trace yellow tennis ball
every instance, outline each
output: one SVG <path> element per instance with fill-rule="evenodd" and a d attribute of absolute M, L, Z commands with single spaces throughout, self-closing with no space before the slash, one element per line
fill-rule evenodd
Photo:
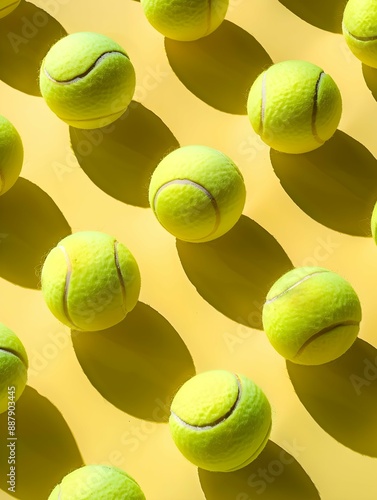
<path fill-rule="evenodd" d="M 227 12 L 229 0 L 214 0 L 210 1 L 206 0 L 141 0 L 141 4 L 146 17 L 150 23 L 155 29 L 168 38 L 181 41 L 191 41 L 199 39 L 208 35 L 217 29 L 223 21 Z"/>
<path fill-rule="evenodd" d="M 183 384 L 176 394 L 171 405 L 171 414 L 169 420 L 169 425 L 173 440 L 183 455 L 196 466 L 206 470 L 227 472 L 237 470 L 251 463 L 260 453 L 267 443 L 271 429 L 271 407 L 263 391 L 249 378 L 223 370 L 213 370 L 196 375 Z"/>
<path fill-rule="evenodd" d="M 372 236 L 376 244 L 377 244 L 377 201 L 372 212 L 371 221 L 371 230 Z"/>
<path fill-rule="evenodd" d="M 140 487 L 134 479 L 121 469 L 113 466 L 97 465 L 86 465 L 71 472 L 62 479 L 61 483 L 57 485 L 49 495 L 48 500 L 129 500 L 145 500 L 145 496 Z"/>
<path fill-rule="evenodd" d="M 88 32 L 79 32 L 64 37 L 51 47 L 41 65 L 39 82 L 41 93 L 51 110 L 61 119 L 68 124 L 77 128 L 90 129 L 106 126 L 114 121 L 122 115 L 131 101 L 135 88 L 135 74 L 133 66 L 125 50 L 117 43 L 108 37 L 101 34 Z"/>
<path fill-rule="evenodd" d="M 0 19 L 6 16 L 12 12 L 19 5 L 21 0 L 0 0 Z"/>
<path fill-rule="evenodd" d="M 24 155 L 23 146 L 21 138 L 14 126 L 4 117 L 0 115 L 0 195 L 1 195 L 8 191 L 16 182 L 20 174 L 22 167 Z"/>
<path fill-rule="evenodd" d="M 0 322 L 0 413 L 6 412 L 19 398 L 23 392 L 27 381 L 28 357 L 25 349 L 22 343 L 15 333 Z"/>
<path fill-rule="evenodd" d="M 376 0 L 348 0 L 343 14 L 342 29 L 344 37 L 349 48 L 356 57 L 365 64 L 373 68 L 377 68 L 377 4 Z"/>
<path fill-rule="evenodd" d="M 41 274 L 41 286 L 44 299 L 52 313 L 63 323 L 73 329 L 88 331 L 94 331 L 108 328 L 118 323 L 124 319 L 128 312 L 134 308 L 138 300 L 140 289 L 140 275 L 138 266 L 131 252 L 121 243 L 111 236 L 101 232 L 91 231 L 84 231 L 75 233 L 61 240 L 56 247 L 51 250 L 44 261 Z"/>
<path fill-rule="evenodd" d="M 149 188 L 149 203 L 161 225 L 177 238 L 185 241 L 196 242 L 203 242 L 212 240 L 222 235 L 234 226 L 240 217 L 245 203 L 246 192 L 242 174 L 232 160 L 220 151 L 204 146 L 193 145 L 179 148 L 166 156 L 159 164 L 152 175 Z"/>
<path fill-rule="evenodd" d="M 257 77 L 250 90 L 248 100 L 248 115 L 254 131 L 261 137 L 264 142 L 275 150 L 287 153 L 303 153 L 316 149 L 333 136 L 340 121 L 342 109 L 342 101 L 340 92 L 334 80 L 319 67 L 309 62 L 298 60 L 291 60 L 278 63 L 271 66 Z"/>
<path fill-rule="evenodd" d="M 289 271 L 277 280 L 268 293 L 262 312 L 262 319 L 265 332 L 272 345 L 283 357 L 297 364 L 310 365 L 318 365 L 334 360 L 346 352 L 354 342 L 358 334 L 362 314 L 361 307 L 357 294 L 352 287 L 344 278 L 333 272 L 321 267 L 300 267 Z"/>

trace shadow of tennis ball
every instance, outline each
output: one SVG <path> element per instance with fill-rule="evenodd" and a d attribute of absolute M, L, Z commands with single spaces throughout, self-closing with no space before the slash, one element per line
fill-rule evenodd
<path fill-rule="evenodd" d="M 335 33 L 342 33 L 342 21 L 343 13 L 347 0 L 305 0 L 305 3 L 301 0 L 279 0 L 279 2 L 303 20 L 312 25 L 327 31 Z"/>
<path fill-rule="evenodd" d="M 320 500 L 319 494 L 313 482 L 297 460 L 292 455 L 276 444 L 269 440 L 266 446 L 257 459 L 247 466 L 237 471 L 224 473 L 206 471 L 202 469 L 198 469 L 200 484 L 207 500 L 251 500 L 261 498 L 265 500 Z"/>
<path fill-rule="evenodd" d="M 0 197 L 0 277 L 18 285 L 29 288 L 38 288 L 40 283 L 40 272 L 43 260 L 51 248 L 55 246 L 64 237 L 71 233 L 71 228 L 62 213 L 49 195 L 30 181 L 20 177 L 12 188 L 6 193 Z"/>
<path fill-rule="evenodd" d="M 67 35 L 65 29 L 49 14 L 32 3 L 23 0 L 13 12 L 0 20 L 0 79 L 12 87 L 25 93 L 36 96 L 40 96 L 39 83 L 39 71 L 41 62 L 52 45 L 61 38 Z"/>
<path fill-rule="evenodd" d="M 308 153 L 296 155 L 281 153 L 271 149 L 270 155 L 273 168 L 284 189 L 291 198 L 305 213 L 318 222 L 337 231 L 352 235 L 367 237 L 371 235 L 370 222 L 371 213 L 377 198 L 377 160 L 363 145 L 343 132 L 338 130 L 331 139 L 318 149 Z"/>
<path fill-rule="evenodd" d="M 242 215 L 236 225 L 227 233 L 221 237 L 207 243 L 191 243 L 177 240 L 176 245 L 181 263 L 187 276 L 202 297 L 210 304 L 226 316 L 244 325 L 258 329 L 262 329 L 262 322 L 261 315 L 264 302 L 268 291 L 277 278 L 293 267 L 289 258 L 275 238 L 254 221 Z"/>
<path fill-rule="evenodd" d="M 10 496 L 22 500 L 46 499 L 54 487 L 68 472 L 83 465 L 83 459 L 72 434 L 62 415 L 54 405 L 46 398 L 28 385 L 16 405 L 16 492 Z M 10 465 L 8 464 L 9 450 L 6 444 L 12 441 L 6 440 L 7 414 L 0 414 L 0 426 L 4 438 L 0 450 L 0 489 L 8 493 L 7 475 Z"/>
<path fill-rule="evenodd" d="M 363 76 L 367 86 L 371 92 L 375 100 L 377 100 L 377 69 L 375 68 L 370 67 L 364 64 L 362 64 L 362 70 Z"/>
<path fill-rule="evenodd" d="M 169 419 L 170 403 L 177 389 L 188 379 L 196 374 L 192 358 L 186 346 L 177 332 L 165 318 L 149 306 L 139 302 L 121 323 L 111 328 L 96 332 L 86 332 L 72 331 L 72 342 L 79 362 L 89 380 L 105 399 L 121 410 L 136 417 L 151 421 L 165 422 Z"/>
<path fill-rule="evenodd" d="M 107 127 L 91 130 L 86 130 L 70 127 L 70 137 L 73 150 L 81 167 L 88 176 L 98 187 L 111 196 L 125 203 L 142 207 L 149 207 L 148 196 L 149 181 L 153 171 L 164 156 L 180 146 L 178 142 L 172 133 L 159 117 L 139 103 L 132 101 L 125 113 L 115 122 Z"/>
<path fill-rule="evenodd" d="M 190 42 L 183 42 L 165 38 L 165 49 L 170 65 L 177 76 L 187 88 L 191 92 L 204 102 L 217 109 L 228 113 L 245 115 L 249 89 L 256 78 L 264 69 L 272 64 L 272 60 L 265 50 L 253 36 L 235 24 L 225 20 L 215 32 L 201 39 Z"/>
<path fill-rule="evenodd" d="M 377 428 L 376 424 L 377 404 L 377 349 L 358 337 L 353 345 L 343 356 L 332 362 L 317 366 L 306 366 L 294 364 L 287 360 L 287 370 L 296 393 L 302 403 L 317 423 L 330 435 L 339 442 L 360 454 L 377 457 Z"/>

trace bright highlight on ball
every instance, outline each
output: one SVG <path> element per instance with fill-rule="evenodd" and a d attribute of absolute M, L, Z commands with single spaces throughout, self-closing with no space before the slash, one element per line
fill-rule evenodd
<path fill-rule="evenodd" d="M 317 365 L 329 362 L 339 357 L 349 349 L 357 337 L 362 314 L 360 302 L 356 293 L 349 283 L 339 275 L 324 268 L 316 267 L 302 267 L 291 270 L 278 279 L 269 291 L 263 308 L 262 317 L 264 329 L 272 345 L 283 357 L 297 364 L 310 365 Z"/>
<path fill-rule="evenodd" d="M 19 4 L 20 4 L 21 0 L 0 0 L 0 19 L 7 16 L 9 14 L 14 11 Z"/>
<path fill-rule="evenodd" d="M 181 41 L 191 41 L 199 39 L 208 35 L 217 29 L 223 21 L 227 12 L 229 0 L 166 0 L 140 0 L 145 15 L 150 23 L 155 29 L 168 38 Z"/>
<path fill-rule="evenodd" d="M 248 100 L 248 115 L 254 130 L 268 146 L 278 151 L 288 153 L 304 153 L 318 148 L 334 135 L 340 120 L 342 109 L 342 101 L 340 92 L 334 80 L 319 67 L 309 62 L 297 60 L 290 60 L 274 64 L 257 77 L 250 90 Z"/>
<path fill-rule="evenodd" d="M 48 500 L 109 500 L 113 499 L 122 500 L 145 500 L 145 496 L 140 487 L 133 478 L 117 467 L 113 467 L 102 465 L 87 465 L 73 471 L 67 475 L 62 479 L 61 483 L 57 485 L 49 495 Z"/>
<path fill-rule="evenodd" d="M 14 126 L 4 117 L 0 115 L 0 196 L 6 192 L 14 185 L 18 178 L 22 169 L 24 154 L 23 146 L 21 138 Z"/>
<path fill-rule="evenodd" d="M 66 36 L 53 45 L 42 62 L 40 73 L 40 87 L 41 93 L 49 107 L 58 117 L 71 126 L 84 129 L 91 129 L 105 126 L 113 122 L 122 115 L 130 103 L 134 93 L 136 82 L 134 68 L 125 50 L 113 40 L 101 34 L 88 32 L 80 32 Z"/>
<path fill-rule="evenodd" d="M 138 266 L 131 252 L 121 243 L 111 236 L 101 232 L 90 231 L 76 233 L 65 238 L 59 242 L 57 246 L 50 251 L 42 267 L 41 280 L 42 293 L 49 308 L 56 318 L 66 325 L 73 329 L 87 331 L 94 331 L 108 328 L 122 321 L 125 317 L 135 306 L 138 300 L 140 289 L 140 275 Z"/>
<path fill-rule="evenodd" d="M 4 325 L 0 323 L 0 413 L 6 412 L 8 408 L 8 402 L 15 403 L 22 394 L 25 388 L 27 380 L 28 358 L 26 351 L 22 343 L 15 333 Z"/>
<path fill-rule="evenodd" d="M 212 471 L 227 472 L 239 469 L 249 464 L 258 456 L 265 446 L 269 438 L 271 427 L 271 410 L 270 405 L 263 391 L 251 380 L 242 375 L 238 375 L 224 370 L 212 370 L 195 376 L 182 385 L 173 399 L 169 421 L 170 430 L 174 441 L 181 453 L 191 462 L 200 468 Z"/>
<path fill-rule="evenodd" d="M 343 15 L 342 29 L 347 45 L 356 57 L 365 64 L 373 68 L 377 68 L 377 2 L 374 0 L 349 0 L 346 5 Z"/>
<path fill-rule="evenodd" d="M 240 217 L 245 203 L 246 192 L 242 174 L 232 160 L 224 154 L 212 148 L 194 145 L 180 148 L 167 155 L 156 168 L 152 176 L 149 188 L 149 203 L 159 222 L 172 234 L 179 239 L 191 242 L 203 242 L 212 240 L 224 234 L 234 226 Z"/>

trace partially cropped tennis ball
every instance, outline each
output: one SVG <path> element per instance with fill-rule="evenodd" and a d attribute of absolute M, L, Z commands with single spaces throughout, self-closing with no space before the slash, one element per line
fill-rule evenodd
<path fill-rule="evenodd" d="M 371 230 L 372 236 L 376 244 L 377 244 L 377 201 L 376 203 L 373 210 L 371 218 Z"/>
<path fill-rule="evenodd" d="M 122 115 L 130 103 L 134 93 L 136 80 L 133 66 L 125 50 L 116 42 L 104 35 L 90 32 L 79 32 L 65 36 L 51 47 L 42 63 L 40 71 L 40 87 L 41 93 L 51 110 L 62 120 L 72 126 L 85 129 L 91 129 L 105 126 L 113 122 Z"/>
<path fill-rule="evenodd" d="M 178 448 L 185 457 L 196 466 L 206 470 L 227 472 L 239 469 L 247 465 L 257 457 L 266 445 L 270 434 L 271 426 L 271 407 L 263 391 L 250 379 L 224 370 L 212 370 L 197 375 L 185 382 L 178 391 L 172 402 L 169 424 L 173 439 Z"/>
<path fill-rule="evenodd" d="M 61 483 L 57 485 L 49 495 L 48 500 L 145 500 L 145 496 L 136 481 L 122 470 L 116 467 L 101 465 L 87 465 L 71 472 L 62 479 Z"/>
<path fill-rule="evenodd" d="M 8 191 L 16 182 L 20 174 L 22 168 L 24 153 L 22 141 L 20 136 L 14 126 L 4 117 L 0 115 L 0 195 L 1 195 Z"/>
<path fill-rule="evenodd" d="M 21 0 L 0 0 L 0 19 L 6 16 L 12 12 L 19 5 Z"/>
<path fill-rule="evenodd" d="M 342 111 L 342 101 L 340 92 L 334 80 L 319 67 L 309 62 L 298 60 L 288 60 L 273 65 L 259 75 L 250 89 L 247 106 L 249 119 L 254 130 L 266 144 L 278 151 L 288 153 L 303 153 L 316 149 L 333 136 L 338 126 Z"/>
<path fill-rule="evenodd" d="M 246 192 L 243 178 L 241 173 L 231 159 L 221 152 L 205 146 L 186 146 L 178 149 L 169 154 L 159 163 L 152 176 L 149 188 L 149 199 L 150 205 L 160 223 L 172 234 L 178 239 L 193 242 L 203 242 L 212 240 L 224 234 L 234 226 L 240 217 L 245 203 Z"/>
<path fill-rule="evenodd" d="M 130 251 L 113 237 L 105 233 L 93 231 L 75 233 L 61 240 L 56 247 L 49 252 L 42 267 L 41 280 L 42 293 L 47 304 L 52 313 L 63 323 L 73 329 L 88 331 L 102 330 L 111 327 L 123 320 L 129 311 L 134 308 L 138 300 L 140 289 L 140 275 L 138 266 Z"/>
<path fill-rule="evenodd" d="M 376 0 L 349 0 L 346 5 L 343 16 L 342 28 L 344 37 L 349 48 L 356 57 L 365 64 L 373 68 L 377 68 L 377 4 Z"/>
<path fill-rule="evenodd" d="M 217 29 L 223 21 L 227 12 L 229 0 L 156 0 L 141 0 L 141 4 L 146 17 L 152 26 L 162 34 L 168 38 L 181 41 L 191 41 L 199 39 L 208 35 Z"/>
<path fill-rule="evenodd" d="M 297 364 L 310 365 L 317 365 L 329 362 L 339 357 L 347 351 L 354 342 L 357 336 L 362 315 L 360 302 L 356 293 L 350 284 L 344 278 L 333 272 L 321 267 L 300 267 L 289 271 L 276 281 L 268 293 L 263 309 L 262 316 L 264 329 L 272 345 L 283 357 Z"/>
<path fill-rule="evenodd" d="M 7 412 L 9 402 L 12 406 L 19 398 L 23 392 L 27 381 L 28 357 L 24 347 L 22 343 L 15 333 L 4 325 L 0 323 L 0 413 Z"/>

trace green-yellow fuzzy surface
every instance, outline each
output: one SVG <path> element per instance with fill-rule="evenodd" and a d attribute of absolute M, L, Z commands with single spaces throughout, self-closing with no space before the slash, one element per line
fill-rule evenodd
<path fill-rule="evenodd" d="M 87 465 L 73 471 L 64 477 L 60 484 L 55 487 L 49 496 L 47 500 L 145 500 L 145 496 L 136 481 L 119 468 L 101 465 Z"/>
<path fill-rule="evenodd" d="M 104 233 L 93 231 L 85 231 L 73 234 L 61 240 L 57 246 L 50 251 L 43 265 L 41 276 L 42 293 L 50 310 L 61 322 L 74 329 L 92 331 L 108 328 L 123 320 L 127 313 L 133 309 L 138 300 L 140 288 L 140 273 L 136 262 L 130 251 L 123 244 L 119 243 L 111 236 Z"/>
<path fill-rule="evenodd" d="M 180 148 L 167 155 L 156 168 L 152 176 L 149 188 L 149 199 L 150 205 L 159 221 L 167 230 L 177 238 L 185 241 L 198 242 L 210 241 L 226 233 L 240 218 L 245 202 L 246 192 L 243 177 L 236 165 L 224 154 L 214 149 L 204 146 L 193 145 Z"/>
<path fill-rule="evenodd" d="M 169 421 L 170 430 L 174 441 L 181 453 L 193 464 L 206 470 L 227 472 L 239 469 L 247 465 L 255 459 L 263 449 L 268 440 L 271 427 L 271 407 L 262 390 L 251 380 L 242 375 L 237 375 L 224 370 L 212 370 L 195 376 L 186 382 L 179 390 L 173 399 Z"/>
<path fill-rule="evenodd" d="M 262 315 L 264 329 L 273 347 L 285 358 L 295 363 L 307 365 L 318 365 L 334 360 L 346 352 L 356 339 L 361 319 L 361 307 L 357 294 L 349 283 L 343 278 L 337 274 L 324 268 L 316 267 L 301 267 L 290 271 L 277 280 L 268 293 Z"/>
<path fill-rule="evenodd" d="M 5 193 L 14 185 L 18 178 L 22 168 L 24 154 L 22 141 L 20 136 L 14 126 L 4 117 L 0 115 L 0 195 Z"/>
<path fill-rule="evenodd" d="M 8 405 L 8 392 L 8 388 L 14 387 L 14 394 L 15 400 L 19 399 L 26 385 L 27 380 L 28 358 L 25 348 L 16 334 L 4 325 L 0 323 L 0 413 L 6 412 Z"/>
<path fill-rule="evenodd" d="M 272 65 L 257 77 L 250 90 L 248 100 L 248 115 L 253 128 L 266 144 L 278 151 L 295 154 L 308 152 L 319 147 L 335 133 L 340 120 L 342 109 L 342 101 L 340 92 L 334 80 L 319 67 L 309 62 L 298 60 L 289 60 Z"/>
<path fill-rule="evenodd" d="M 141 4 L 146 17 L 152 26 L 162 34 L 168 38 L 183 41 L 193 41 L 208 35 L 217 29 L 223 21 L 227 12 L 229 0 L 141 0 Z"/>
<path fill-rule="evenodd" d="M 133 66 L 124 49 L 117 43 L 111 39 L 101 34 L 89 32 L 78 32 L 66 36 L 53 45 L 42 62 L 39 81 L 41 93 L 49 107 L 57 116 L 70 125 L 79 128 L 94 128 L 106 126 L 121 116 L 131 101 L 135 88 L 136 80 Z"/>
<path fill-rule="evenodd" d="M 21 0 L 0 0 L 0 19 L 8 15 L 9 14 L 19 5 Z"/>
<path fill-rule="evenodd" d="M 371 232 L 374 240 L 377 245 L 377 203 L 376 203 L 373 210 L 371 218 Z"/>
<path fill-rule="evenodd" d="M 350 49 L 357 58 L 370 67 L 377 68 L 377 2 L 374 0 L 349 0 L 344 10 L 342 26 L 343 34 Z"/>

